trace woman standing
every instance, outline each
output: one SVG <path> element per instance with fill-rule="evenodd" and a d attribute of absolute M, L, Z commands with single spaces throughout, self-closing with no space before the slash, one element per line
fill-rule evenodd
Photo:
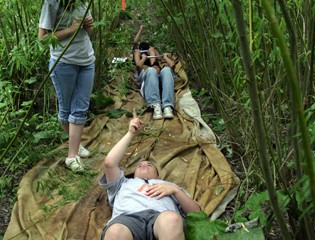
<path fill-rule="evenodd" d="M 89 11 L 78 33 L 69 47 L 55 67 L 51 75 L 51 78 L 55 88 L 58 99 L 59 111 L 58 118 L 69 137 L 69 146 L 68 155 L 65 161 L 67 167 L 75 171 L 83 171 L 84 167 L 81 161 L 80 157 L 87 157 L 92 154 L 80 144 L 82 132 L 86 121 L 94 79 L 95 59 L 94 52 L 90 38 L 92 33 L 93 21 Z M 41 12 L 39 27 L 39 38 L 43 38 L 53 33 L 59 42 L 54 46 L 50 45 L 50 59 L 49 68 L 51 69 L 60 55 L 79 26 L 82 19 L 85 13 L 87 6 L 83 1 L 77 0 L 44 0 Z"/>

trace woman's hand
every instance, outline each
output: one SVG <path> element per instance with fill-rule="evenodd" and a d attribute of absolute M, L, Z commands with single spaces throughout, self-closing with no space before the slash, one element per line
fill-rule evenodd
<path fill-rule="evenodd" d="M 147 55 L 145 54 L 141 54 L 141 59 L 147 60 L 145 59 L 147 59 Z"/>
<path fill-rule="evenodd" d="M 162 55 L 164 59 L 167 58 L 171 59 L 171 53 L 165 53 Z"/>
<path fill-rule="evenodd" d="M 81 20 L 79 19 L 75 19 L 74 21 L 73 19 L 72 25 L 69 27 L 72 33 L 74 33 L 77 29 L 79 27 L 80 23 Z"/>
<path fill-rule="evenodd" d="M 84 19 L 83 23 L 83 27 L 86 28 L 92 28 L 93 26 L 93 21 L 94 23 L 92 16 L 88 16 Z"/>

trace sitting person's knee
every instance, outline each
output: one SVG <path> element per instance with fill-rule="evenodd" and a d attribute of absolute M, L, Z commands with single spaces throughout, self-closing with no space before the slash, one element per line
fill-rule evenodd
<path fill-rule="evenodd" d="M 167 66 L 163 67 L 164 68 L 160 71 L 163 72 L 172 72 L 171 68 Z"/>
<path fill-rule="evenodd" d="M 146 71 L 148 75 L 156 75 L 157 77 L 157 70 L 153 67 L 149 67 Z"/>

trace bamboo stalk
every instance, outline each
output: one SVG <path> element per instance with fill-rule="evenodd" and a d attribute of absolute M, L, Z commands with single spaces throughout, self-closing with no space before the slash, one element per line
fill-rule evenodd
<path fill-rule="evenodd" d="M 249 20 L 248 23 L 249 21 L 249 41 L 250 47 L 249 45 L 250 51 L 251 53 L 253 50 L 253 41 L 254 43 L 253 34 L 253 5 L 252 0 L 249 0 L 248 3 L 249 12 L 248 16 Z"/>
<path fill-rule="evenodd" d="M 251 57 L 250 50 L 247 39 L 246 34 L 246 26 L 243 15 L 242 5 L 240 0 L 231 0 L 232 4 L 233 4 L 236 22 L 236 25 L 240 40 L 241 55 L 242 55 L 244 67 L 247 77 L 247 87 L 249 92 L 250 98 L 252 105 L 252 109 L 254 121 L 254 126 L 258 152 L 260 165 L 266 184 L 267 189 L 269 194 L 271 205 L 274 211 L 275 216 L 279 224 L 284 239 L 291 239 L 288 229 L 286 225 L 284 217 L 279 206 L 278 199 L 276 192 L 273 185 L 273 181 L 268 157 L 266 141 L 264 135 L 264 124 L 262 116 L 260 103 L 257 85 L 255 77 L 255 69 Z"/>
<path fill-rule="evenodd" d="M 285 20 L 289 35 L 290 49 L 290 53 L 292 60 L 292 64 L 295 68 L 295 72 L 298 73 L 299 71 L 299 66 L 297 63 L 297 44 L 295 28 L 292 19 L 288 10 L 286 2 L 283 0 L 278 0 L 279 4 Z M 296 121 L 296 111 L 295 107 L 291 107 L 291 120 L 292 124 L 291 129 L 291 136 L 289 137 L 293 142 L 294 157 L 296 164 L 296 169 L 298 178 L 301 179 L 303 175 L 301 164 L 301 155 L 299 145 L 299 141 L 297 137 L 294 137 L 298 130 L 298 125 Z M 302 220 L 305 227 L 305 231 L 308 239 L 312 239 L 312 227 L 307 214 Z M 290 102 L 293 103 L 294 101 L 293 95 L 290 87 L 289 92 Z M 299 85 L 299 89 L 301 88 L 299 83 L 298 74 L 296 74 L 296 80 Z M 301 90 L 298 90 L 302 93 Z M 306 84 L 301 84 L 304 85 Z M 306 79 L 307 82 L 307 78 Z"/>
<path fill-rule="evenodd" d="M 103 41 L 102 32 L 102 28 L 103 27 L 99 26 L 98 31 L 98 47 L 97 52 L 98 56 L 96 57 L 97 65 L 101 65 L 101 63 L 100 58 L 101 60 L 104 53 L 102 49 L 103 49 Z M 102 13 L 101 0 L 98 0 L 97 5 L 98 3 L 98 20 L 99 22 L 102 18 Z M 100 67 L 97 67 L 95 79 L 100 79 L 101 73 L 101 69 L 103 69 L 99 66 Z M 99 81 L 96 81 L 95 86 L 97 86 Z"/>
<path fill-rule="evenodd" d="M 18 2 L 18 0 L 15 1 L 17 13 L 18 18 L 20 21 L 21 32 L 24 33 L 24 37 L 26 38 L 26 33 L 25 28 L 23 22 L 23 20 L 20 8 Z"/>
<path fill-rule="evenodd" d="M 271 28 L 274 36 L 277 40 L 278 46 L 279 46 L 282 57 L 287 74 L 287 78 L 292 92 L 293 98 L 293 106 L 296 110 L 302 142 L 302 146 L 304 153 L 307 167 L 306 172 L 310 179 L 312 201 L 315 209 L 315 179 L 314 166 L 311 148 L 308 133 L 304 112 L 302 101 L 301 92 L 294 69 L 285 40 L 283 34 L 280 29 L 270 3 L 271 2 L 267 1 L 262 1 L 263 6 L 265 10 L 267 18 L 271 24 Z"/>
<path fill-rule="evenodd" d="M 314 71 L 315 51 L 315 14 L 310 13 L 310 17 L 309 24 L 310 25 L 309 29 L 310 29 L 308 38 L 309 40 L 307 46 L 307 50 L 310 52 L 309 57 L 309 61 L 305 69 L 305 74 L 304 74 L 306 81 L 305 87 L 303 92 L 304 92 L 303 96 L 305 96 L 307 101 L 306 105 L 311 104 L 312 99 L 311 98 L 314 93 L 315 88 L 314 81 Z M 312 3 L 306 4 L 305 3 L 306 7 L 314 6 L 313 5 L 313 1 Z"/>
<path fill-rule="evenodd" d="M 7 55 L 8 56 L 11 50 L 9 40 L 7 34 L 7 32 L 3 23 L 2 18 L 0 18 L 0 28 L 2 35 L 2 36 L 4 40 L 6 53 Z"/>
<path fill-rule="evenodd" d="M 290 54 L 292 59 L 292 63 L 294 67 L 296 72 L 300 72 L 298 70 L 297 58 L 296 35 L 293 24 L 292 19 L 288 10 L 286 4 L 284 0 L 278 0 L 280 7 L 284 17 L 289 34 L 290 50 Z M 293 143 L 294 154 L 294 158 L 296 163 L 296 168 L 298 177 L 300 178 L 302 177 L 301 160 L 301 155 L 299 149 L 298 139 L 295 137 L 298 127 L 297 129 L 297 124 L 295 116 L 296 116 L 296 111 L 294 107 L 291 107 L 291 122 L 292 124 L 290 130 L 290 134 L 289 139 L 292 139 Z M 288 88 L 289 95 L 289 99 L 291 103 L 295 100 L 293 99 L 292 98 L 292 93 L 290 88 Z"/>

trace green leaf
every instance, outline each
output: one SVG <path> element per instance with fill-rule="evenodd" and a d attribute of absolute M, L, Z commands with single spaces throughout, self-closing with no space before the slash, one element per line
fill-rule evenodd
<path fill-rule="evenodd" d="M 127 110 L 123 109 L 120 110 L 116 109 L 112 109 L 114 110 L 109 110 L 105 112 L 105 115 L 111 118 L 115 118 L 115 119 L 119 118 L 123 115 L 128 112 Z"/>
<path fill-rule="evenodd" d="M 267 220 L 266 214 L 262 211 L 262 204 L 267 202 L 269 200 L 269 196 L 267 191 L 263 191 L 265 192 L 258 193 L 256 192 L 251 195 L 243 207 L 235 212 L 235 221 L 238 222 L 245 222 L 249 220 L 251 220 L 259 216 L 259 220 L 263 227 L 266 224 Z"/>
<path fill-rule="evenodd" d="M 218 239 L 223 240 L 263 240 L 265 239 L 264 234 L 261 228 L 256 228 L 252 229 L 246 229 L 248 230 L 243 229 L 237 230 L 238 231 L 232 233 L 228 233 L 221 235 L 220 236 Z"/>
<path fill-rule="evenodd" d="M 213 237 L 223 234 L 224 234 L 224 231 L 227 226 L 227 224 L 220 220 L 210 221 L 207 217 L 206 213 L 202 212 L 193 212 L 187 214 L 186 227 L 186 239 L 189 240 L 206 240 L 213 239 Z"/>
<path fill-rule="evenodd" d="M 31 100 L 29 101 L 25 101 L 20 105 L 24 106 L 22 107 L 29 106 L 31 105 L 33 101 Z"/>
<path fill-rule="evenodd" d="M 32 84 L 36 82 L 38 80 L 34 77 L 30 77 L 32 78 L 25 80 L 25 83 L 30 84 Z"/>
<path fill-rule="evenodd" d="M 107 21 L 104 19 L 100 20 L 102 21 L 97 21 L 93 22 L 93 27 L 96 28 L 100 26 L 106 26 L 107 23 L 108 25 L 108 21 Z"/>
<path fill-rule="evenodd" d="M 222 192 L 224 188 L 223 186 L 216 186 L 215 191 L 215 193 L 217 196 L 220 195 L 221 191 Z"/>
<path fill-rule="evenodd" d="M 33 141 L 34 143 L 38 143 L 40 140 L 45 139 L 51 139 L 49 138 L 53 139 L 55 137 L 56 133 L 56 131 L 54 130 L 47 130 L 49 131 L 45 130 L 47 131 L 42 131 L 34 133 L 33 135 L 34 139 Z"/>
<path fill-rule="evenodd" d="M 223 36 L 222 33 L 218 32 L 216 32 L 211 35 L 215 38 L 219 38 Z"/>

